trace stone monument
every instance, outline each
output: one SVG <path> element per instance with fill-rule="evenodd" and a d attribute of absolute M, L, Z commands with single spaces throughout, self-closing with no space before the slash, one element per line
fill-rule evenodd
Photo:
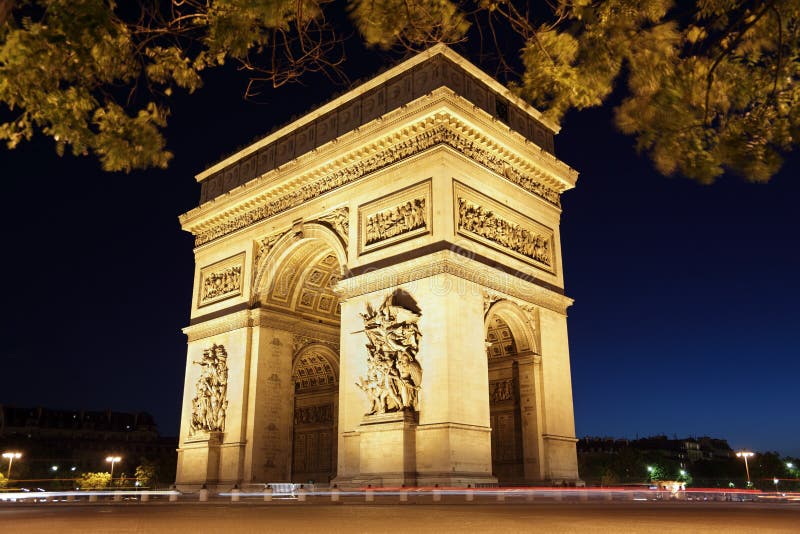
<path fill-rule="evenodd" d="M 197 175 L 202 187 L 200 206 L 181 216 L 182 228 L 195 236 L 195 272 L 188 345 L 176 483 L 181 488 L 217 488 L 286 481 L 340 486 L 541 484 L 578 482 L 566 319 L 570 299 L 564 295 L 559 230 L 561 193 L 574 186 L 578 174 L 554 156 L 553 137 L 559 128 L 451 49 L 437 45 L 354 89 Z"/>

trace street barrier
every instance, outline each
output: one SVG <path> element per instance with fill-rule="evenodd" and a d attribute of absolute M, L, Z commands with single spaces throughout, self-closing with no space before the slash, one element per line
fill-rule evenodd
<path fill-rule="evenodd" d="M 332 503 L 352 502 L 355 498 L 367 503 L 376 502 L 376 496 L 395 497 L 395 502 L 408 503 L 412 494 L 416 503 L 442 503 L 442 495 L 453 496 L 463 496 L 465 503 L 487 503 L 494 502 L 499 505 L 530 503 L 541 499 L 553 501 L 587 502 L 638 501 L 666 501 L 686 503 L 716 501 L 788 503 L 800 503 L 800 492 L 769 492 L 753 490 L 698 488 L 676 491 L 666 491 L 636 487 L 586 488 L 517 487 L 465 488 L 445 487 L 409 488 L 405 487 L 383 488 L 368 487 L 359 489 L 343 490 L 337 487 L 317 490 L 314 486 L 303 486 L 286 483 L 277 491 L 271 485 L 262 489 L 259 483 L 251 492 L 237 487 L 228 492 L 213 493 L 205 487 L 194 493 L 182 494 L 176 490 L 86 490 L 55 492 L 10 490 L 0 491 L 0 507 L 17 503 L 60 505 L 103 502 L 109 504 L 129 500 L 146 503 L 159 499 L 173 503 L 191 500 L 208 503 L 214 499 L 229 498 L 231 502 L 244 502 L 262 499 L 268 503 L 280 498 L 282 502 L 305 502 L 316 496 L 316 502 L 322 502 L 321 497 Z M 391 502 L 386 499 L 377 499 L 377 502 Z"/>

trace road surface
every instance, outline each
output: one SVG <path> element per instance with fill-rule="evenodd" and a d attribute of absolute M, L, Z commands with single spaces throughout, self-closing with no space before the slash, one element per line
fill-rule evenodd
<path fill-rule="evenodd" d="M 522 532 L 568 533 L 577 532 L 606 533 L 707 533 L 800 532 L 800 504 L 786 504 L 711 502 L 549 503 L 482 504 L 476 503 L 448 504 L 334 504 L 286 502 L 260 503 L 251 501 L 236 503 L 225 502 L 203 503 L 196 502 L 44 503 L 37 504 L 3 503 L 0 507 L 0 533 L 50 534 L 95 532 L 112 533 L 219 533 L 228 534 L 269 532 L 298 534 L 309 532 L 423 533 L 428 532 L 469 534 L 473 533 Z"/>

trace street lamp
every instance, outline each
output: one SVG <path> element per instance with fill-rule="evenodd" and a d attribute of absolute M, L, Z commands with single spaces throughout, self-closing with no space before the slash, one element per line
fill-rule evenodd
<path fill-rule="evenodd" d="M 774 486 L 775 484 L 775 489 L 776 493 L 778 493 L 778 489 L 779 479 L 777 478 L 773 478 Z"/>
<path fill-rule="evenodd" d="M 743 458 L 745 463 L 747 479 L 747 483 L 748 487 L 751 485 L 751 481 L 749 471 L 748 458 L 755 456 L 753 452 L 743 450 L 736 453 L 737 458 Z"/>
<path fill-rule="evenodd" d="M 106 461 L 111 463 L 111 470 L 110 475 L 111 473 L 111 478 L 113 481 L 113 477 L 114 465 L 121 460 L 121 456 L 107 456 Z"/>
<path fill-rule="evenodd" d="M 14 459 L 18 459 L 23 455 L 19 452 L 6 452 L 1 455 L 8 460 L 8 469 L 6 478 L 10 480 L 10 476 L 12 464 Z"/>

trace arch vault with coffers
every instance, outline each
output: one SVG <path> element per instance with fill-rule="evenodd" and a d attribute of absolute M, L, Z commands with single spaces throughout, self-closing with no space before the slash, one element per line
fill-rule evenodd
<path fill-rule="evenodd" d="M 559 231 L 560 193 L 574 186 L 578 174 L 553 156 L 552 139 L 558 128 L 450 49 L 436 45 L 197 175 L 202 187 L 200 206 L 181 216 L 181 226 L 195 236 L 195 275 L 188 344 L 176 482 L 180 488 L 218 488 L 287 481 L 345 485 L 453 485 L 511 483 L 578 482 L 565 311 L 572 301 L 564 295 Z"/>

